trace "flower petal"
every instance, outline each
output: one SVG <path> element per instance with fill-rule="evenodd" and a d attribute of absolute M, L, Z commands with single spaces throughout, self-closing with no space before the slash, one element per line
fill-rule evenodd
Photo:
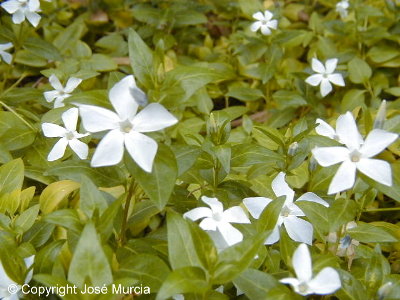
<path fill-rule="evenodd" d="M 135 130 L 141 132 L 151 132 L 160 130 L 173 125 L 179 121 L 161 105 L 157 103 L 152 103 L 147 106 L 135 116 L 132 122 Z"/>
<path fill-rule="evenodd" d="M 4 61 L 5 62 L 8 64 L 10 64 L 12 60 L 12 55 L 6 52 L 2 51 L 0 51 L 0 55 Z"/>
<path fill-rule="evenodd" d="M 252 23 L 250 27 L 250 30 L 253 32 L 255 32 L 261 28 L 262 24 L 262 22 L 261 21 L 257 21 L 253 23 Z"/>
<path fill-rule="evenodd" d="M 321 166 L 325 167 L 334 165 L 340 162 L 342 162 L 349 158 L 349 151 L 347 148 L 343 147 L 336 146 L 334 147 L 319 147 L 312 149 L 312 153 L 314 157 Z"/>
<path fill-rule="evenodd" d="M 34 12 L 27 11 L 25 14 L 26 14 L 26 17 L 31 24 L 35 27 L 39 24 L 41 17 L 38 13 Z"/>
<path fill-rule="evenodd" d="M 318 86 L 321 82 L 323 78 L 321 74 L 316 74 L 312 75 L 306 78 L 305 82 L 311 85 L 312 86 Z"/>
<path fill-rule="evenodd" d="M 62 114 L 62 119 L 66 129 L 67 129 L 70 131 L 75 131 L 76 129 L 78 118 L 79 112 L 78 108 L 73 108 L 69 109 Z"/>
<path fill-rule="evenodd" d="M 342 74 L 338 73 L 336 73 L 328 75 L 328 80 L 332 83 L 338 86 L 345 86 L 345 83 Z"/>
<path fill-rule="evenodd" d="M 145 171 L 149 173 L 151 172 L 155 156 L 157 152 L 158 146 L 156 142 L 151 138 L 138 132 L 132 130 L 129 134 L 125 135 L 125 145 L 129 153 L 134 161 Z"/>
<path fill-rule="evenodd" d="M 296 278 L 282 278 L 284 279 L 280 279 L 279 281 L 284 284 L 288 284 L 292 286 L 294 288 L 292 289 L 298 290 L 298 286 L 300 285 L 300 281 Z"/>
<path fill-rule="evenodd" d="M 59 80 L 55 74 L 52 74 L 49 78 L 49 82 L 53 88 L 60 92 L 63 92 L 63 87 Z"/>
<path fill-rule="evenodd" d="M 337 120 L 336 125 L 336 132 L 339 137 L 341 143 L 344 143 L 348 148 L 353 150 L 355 149 L 359 149 L 361 142 L 362 144 L 362 139 L 359 132 L 354 118 L 351 112 L 346 112 L 346 114 L 340 115 Z"/>
<path fill-rule="evenodd" d="M 272 188 L 274 192 L 277 197 L 284 196 L 286 196 L 286 202 L 292 202 L 294 197 L 294 192 L 288 185 L 285 180 L 286 173 L 280 172 L 275 178 L 272 182 Z"/>
<path fill-rule="evenodd" d="M 114 129 L 119 128 L 119 124 L 120 120 L 117 114 L 107 109 L 101 107 L 89 105 L 76 104 L 79 108 L 79 110 L 82 120 L 83 125 L 86 130 L 90 132 L 100 132 L 106 130 Z"/>
<path fill-rule="evenodd" d="M 224 250 L 229 247 L 229 246 L 222 235 L 218 230 L 214 231 L 207 231 L 208 235 L 210 236 L 214 243 L 215 247 L 216 247 L 218 252 L 220 252 Z"/>
<path fill-rule="evenodd" d="M 329 94 L 332 90 L 332 86 L 329 80 L 330 79 L 324 78 L 321 81 L 320 88 L 320 92 L 322 96 L 323 97 L 324 97 Z"/>
<path fill-rule="evenodd" d="M 67 146 L 68 144 L 68 140 L 65 138 L 61 138 L 54 146 L 48 155 L 47 160 L 50 161 L 54 161 L 59 159 L 63 157 Z"/>
<path fill-rule="evenodd" d="M 213 213 L 222 213 L 223 211 L 223 204 L 216 198 L 212 198 L 204 196 L 203 197 L 202 195 L 201 200 L 208 205 L 211 209 Z"/>
<path fill-rule="evenodd" d="M 2 3 L 1 4 L 0 6 L 4 8 L 9 14 L 14 14 L 21 6 L 21 5 L 18 1 L 14 0 L 9 0 L 11 1 L 6 1 Z"/>
<path fill-rule="evenodd" d="M 51 102 L 60 95 L 59 91 L 55 90 L 51 90 L 53 91 L 48 91 L 44 92 L 44 96 L 46 100 L 46 101 L 50 103 Z"/>
<path fill-rule="evenodd" d="M 296 202 L 299 201 L 308 201 L 317 203 L 322 205 L 326 207 L 329 207 L 329 205 L 326 201 L 322 199 L 318 196 L 315 194 L 311 192 L 308 192 L 304 194 L 297 199 Z"/>
<path fill-rule="evenodd" d="M 243 210 L 240 206 L 234 206 L 230 208 L 229 208 L 223 212 L 223 217 L 226 222 L 232 223 L 236 223 L 249 224 L 251 223 L 247 216 L 246 215 Z"/>
<path fill-rule="evenodd" d="M 72 93 L 76 88 L 82 81 L 82 79 L 74 77 L 70 77 L 72 78 L 69 78 L 66 84 L 65 90 L 64 88 L 65 93 Z"/>
<path fill-rule="evenodd" d="M 73 139 L 69 141 L 69 145 L 73 151 L 77 154 L 80 159 L 86 159 L 88 155 L 88 145 L 82 142 L 77 139 Z"/>
<path fill-rule="evenodd" d="M 295 216 L 289 216 L 284 219 L 284 224 L 287 232 L 290 238 L 295 241 L 305 243 L 311 245 L 312 245 L 313 228 L 312 224 L 302 219 Z M 300 276 L 299 279 L 301 279 Z"/>
<path fill-rule="evenodd" d="M 217 223 L 214 219 L 210 218 L 206 218 L 202 220 L 199 225 L 203 230 L 214 231 L 218 230 L 217 229 Z"/>
<path fill-rule="evenodd" d="M 118 164 L 122 159 L 124 151 L 124 135 L 118 128 L 107 133 L 100 142 L 97 147 L 91 162 L 91 166 L 94 167 L 109 166 Z"/>
<path fill-rule="evenodd" d="M 366 139 L 360 150 L 360 152 L 364 155 L 362 156 L 370 157 L 374 156 L 381 152 L 398 138 L 398 134 L 388 132 L 384 130 L 379 129 L 375 129 L 370 132 L 366 138 Z"/>
<path fill-rule="evenodd" d="M 312 277 L 312 265 L 311 256 L 307 245 L 305 244 L 300 244 L 293 254 L 292 262 L 295 273 L 300 282 L 308 282 Z"/>
<path fill-rule="evenodd" d="M 272 19 L 273 15 L 269 10 L 265 10 L 264 13 L 264 18 L 262 18 L 266 21 L 268 21 Z"/>
<path fill-rule="evenodd" d="M 16 24 L 21 24 L 25 19 L 25 15 L 23 11 L 22 10 L 18 10 L 13 14 L 12 19 L 13 23 Z"/>
<path fill-rule="evenodd" d="M 264 14 L 261 12 L 257 12 L 253 14 L 252 17 L 257 20 L 262 21 L 264 20 Z"/>
<path fill-rule="evenodd" d="M 325 71 L 326 71 L 324 66 L 318 59 L 314 58 L 312 58 L 312 68 L 315 72 L 320 73 L 325 73 Z"/>
<path fill-rule="evenodd" d="M 325 63 L 325 67 L 326 73 L 330 74 L 333 73 L 336 68 L 338 60 L 337 58 L 332 58 L 334 59 L 328 59 Z"/>
<path fill-rule="evenodd" d="M 245 206 L 253 218 L 258 219 L 263 211 L 266 207 L 272 200 L 268 198 L 262 197 L 251 197 L 243 199 L 243 202 Z"/>
<path fill-rule="evenodd" d="M 39 0 L 29 0 L 28 2 L 28 6 L 29 10 L 33 12 L 34 11 L 36 11 L 40 9 L 40 4 Z"/>
<path fill-rule="evenodd" d="M 70 96 L 69 94 L 66 94 L 58 96 L 55 98 L 54 104 L 54 108 L 64 107 L 65 105 L 63 101 Z"/>
<path fill-rule="evenodd" d="M 267 26 L 269 25 L 261 25 L 261 33 L 264 35 L 270 35 L 271 33 L 271 31 L 269 27 Z"/>
<path fill-rule="evenodd" d="M 45 136 L 48 137 L 63 137 L 66 132 L 66 130 L 65 128 L 55 124 L 49 123 L 43 123 L 42 126 L 42 130 Z"/>
<path fill-rule="evenodd" d="M 240 242 L 243 240 L 243 234 L 237 229 L 227 222 L 218 222 L 217 227 L 223 237 L 229 246 L 231 246 Z"/>
<path fill-rule="evenodd" d="M 334 269 L 330 267 L 327 267 L 323 269 L 308 283 L 308 285 L 311 291 L 316 294 L 323 295 L 331 294 L 335 292 L 337 290 L 341 288 L 341 283 L 340 278 L 338 272 Z"/>
<path fill-rule="evenodd" d="M 138 102 L 134 98 L 132 93 L 132 89 L 136 88 L 136 84 L 133 74 L 125 77 L 114 85 L 109 92 L 109 97 L 112 104 L 115 109 L 122 120 L 131 119 L 136 114 L 138 107 Z"/>
<path fill-rule="evenodd" d="M 268 22 L 267 25 L 269 27 L 273 29 L 277 29 L 278 21 L 276 20 L 272 20 Z"/>
<path fill-rule="evenodd" d="M 350 161 L 351 160 L 345 160 L 338 169 L 337 172 L 333 178 L 328 190 L 328 194 L 334 194 L 348 189 L 352 187 L 353 187 L 355 181 L 356 171 L 356 164 Z"/>
<path fill-rule="evenodd" d="M 382 160 L 361 158 L 359 162 L 356 165 L 358 170 L 369 177 L 380 183 L 388 186 L 392 186 L 392 176 L 390 164 L 387 162 Z"/>
<path fill-rule="evenodd" d="M 318 118 L 316 121 L 316 125 L 317 123 L 318 125 L 315 129 L 318 134 L 324 136 L 328 137 L 332 139 L 335 139 L 336 133 L 334 129 L 327 123 L 321 119 Z"/>
<path fill-rule="evenodd" d="M 197 207 L 185 213 L 184 213 L 183 217 L 186 218 L 188 218 L 194 221 L 198 220 L 198 219 L 207 217 L 210 218 L 212 217 L 212 212 L 210 208 L 204 207 Z"/>
<path fill-rule="evenodd" d="M 272 232 L 267 238 L 264 243 L 264 244 L 269 245 L 273 244 L 279 241 L 280 237 L 280 227 L 277 225 L 276 225 L 273 230 Z"/>

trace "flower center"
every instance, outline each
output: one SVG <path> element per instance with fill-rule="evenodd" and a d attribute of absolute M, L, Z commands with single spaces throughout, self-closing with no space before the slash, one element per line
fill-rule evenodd
<path fill-rule="evenodd" d="M 361 154 L 358 150 L 354 150 L 351 154 L 350 152 L 350 158 L 352 162 L 359 162 L 361 158 Z"/>
<path fill-rule="evenodd" d="M 340 247 L 343 248 L 348 248 L 351 244 L 352 239 L 351 238 L 349 235 L 347 235 L 341 239 L 340 242 Z"/>
<path fill-rule="evenodd" d="M 126 121 L 123 121 L 119 123 L 121 132 L 128 133 L 132 130 L 133 126 L 132 123 L 128 120 L 124 120 Z"/>
<path fill-rule="evenodd" d="M 264 20 L 260 22 L 262 23 L 261 24 L 265 26 L 266 24 L 267 26 L 268 21 Z"/>
<path fill-rule="evenodd" d="M 308 284 L 305 282 L 301 283 L 300 284 L 298 287 L 299 292 L 303 294 L 307 292 L 308 290 Z"/>
<path fill-rule="evenodd" d="M 213 214 L 213 219 L 218 222 L 222 220 L 223 218 L 223 217 L 222 213 L 218 212 L 214 213 Z"/>
<path fill-rule="evenodd" d="M 287 206 L 284 206 L 281 211 L 280 215 L 283 217 L 288 217 L 291 211 Z"/>
<path fill-rule="evenodd" d="M 327 79 L 329 74 L 325 73 L 323 73 L 322 76 L 323 78 Z"/>
<path fill-rule="evenodd" d="M 68 131 L 65 135 L 65 136 L 67 140 L 71 140 L 75 138 L 75 136 L 74 132 Z"/>

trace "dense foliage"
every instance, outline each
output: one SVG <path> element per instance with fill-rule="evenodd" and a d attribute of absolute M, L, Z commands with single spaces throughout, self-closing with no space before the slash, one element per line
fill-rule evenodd
<path fill-rule="evenodd" d="M 7 0 L 0 5 L 0 297 L 37 299 L 39 287 L 74 287 L 78 290 L 64 295 L 61 289 L 42 294 L 42 298 L 58 295 L 64 299 L 265 299 L 400 299 L 400 93 L 400 2 L 396 0 L 295 0 L 291 1 L 253 0 L 47 0 Z M 94 294 L 76 294 L 92 286 Z M 8 289 L 15 283 L 16 291 Z"/>

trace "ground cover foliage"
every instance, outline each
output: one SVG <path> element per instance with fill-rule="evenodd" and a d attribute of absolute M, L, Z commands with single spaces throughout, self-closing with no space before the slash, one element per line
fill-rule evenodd
<path fill-rule="evenodd" d="M 182 1 L 86 0 L 40 1 L 31 0 L 23 21 L 15 8 L 6 7 L 17 0 L 1 2 L 0 15 L 0 250 L 1 269 L 0 296 L 15 300 L 7 291 L 8 284 L 51 287 L 73 285 L 83 290 L 85 286 L 148 286 L 152 294 L 132 295 L 101 294 L 65 295 L 63 299 L 263 299 L 400 299 L 400 293 L 400 141 L 400 2 L 395 0 L 304 1 L 212 0 Z M 34 299 L 39 295 L 19 293 L 19 297 Z"/>

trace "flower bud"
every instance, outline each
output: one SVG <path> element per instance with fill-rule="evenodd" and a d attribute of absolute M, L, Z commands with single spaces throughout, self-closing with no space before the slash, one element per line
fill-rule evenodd
<path fill-rule="evenodd" d="M 292 145 L 291 143 L 288 149 L 288 155 L 290 156 L 294 156 L 296 153 L 298 149 L 298 147 L 299 147 L 297 142 L 293 142 Z"/>
<path fill-rule="evenodd" d="M 389 294 L 391 291 L 393 287 L 393 283 L 389 281 L 380 287 L 377 293 L 378 295 L 378 299 L 381 300 L 385 299 Z"/>
<path fill-rule="evenodd" d="M 383 129 L 385 120 L 386 118 L 386 100 L 383 100 L 378 110 L 373 127 L 375 129 Z"/>
<path fill-rule="evenodd" d="M 316 171 L 314 170 L 316 169 L 318 164 L 316 160 L 313 155 L 312 155 L 309 161 L 309 164 L 308 168 L 310 172 Z"/>

